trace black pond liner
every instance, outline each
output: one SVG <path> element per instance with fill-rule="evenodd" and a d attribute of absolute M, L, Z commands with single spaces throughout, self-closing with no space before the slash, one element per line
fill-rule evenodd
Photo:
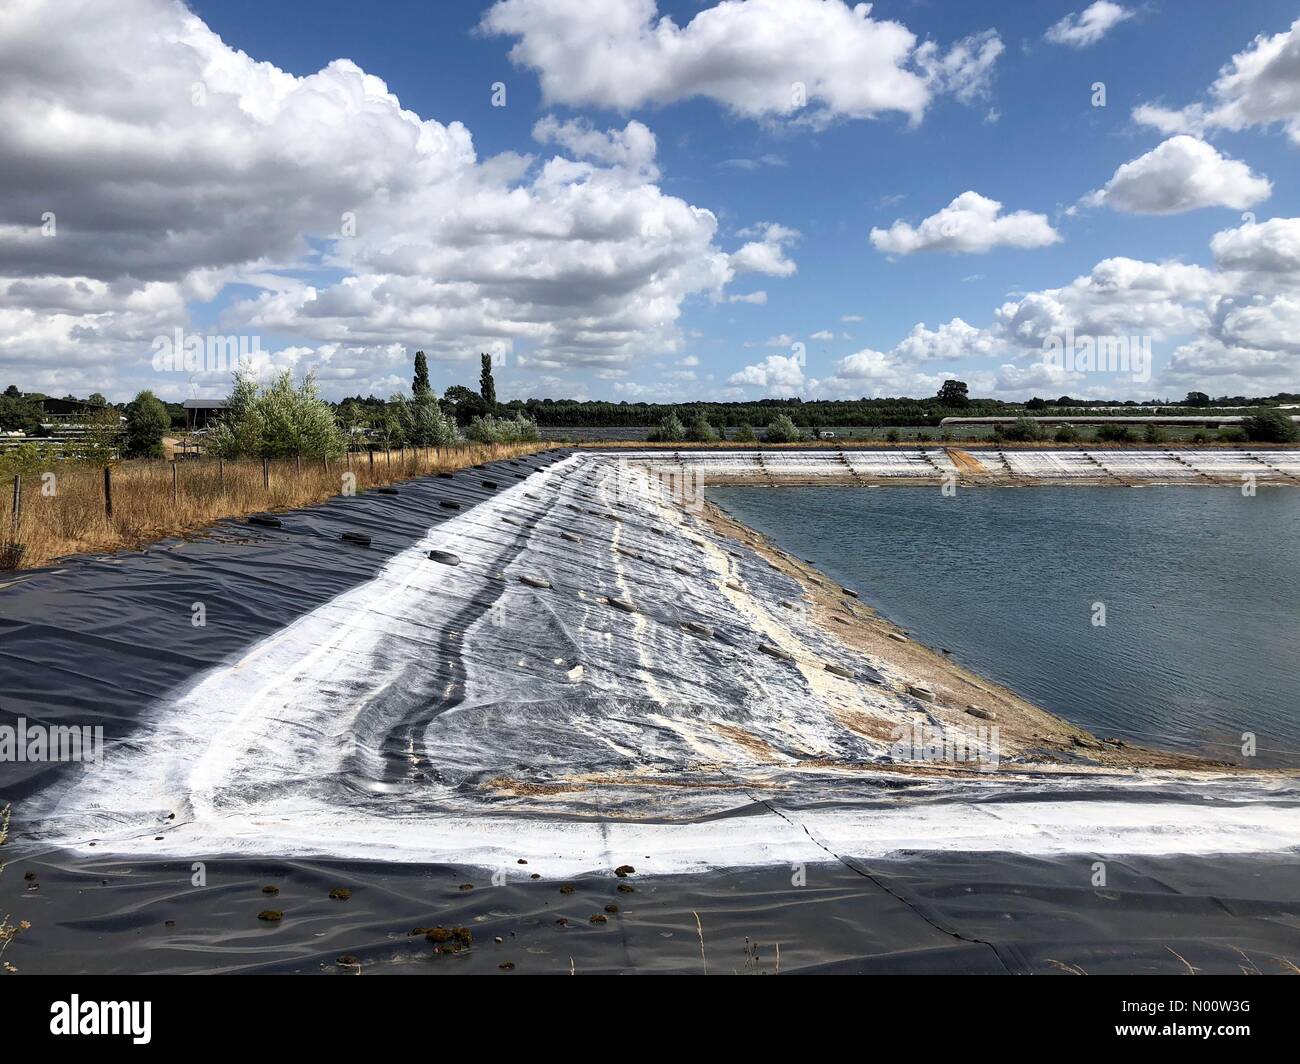
<path fill-rule="evenodd" d="M 493 495 L 472 478 L 446 479 L 430 476 L 402 483 L 400 496 L 368 492 L 351 497 L 337 496 L 315 507 L 219 522 L 198 538 L 162 541 L 143 550 L 104 556 L 77 556 L 50 567 L 3 575 L 0 586 L 0 725 L 15 725 L 18 718 L 50 725 L 103 726 L 106 745 L 129 736 L 151 704 L 199 674 L 235 656 L 347 590 L 373 579 L 389 558 L 422 539 L 432 527 L 460 515 L 437 504 L 450 501 L 465 511 Z M 1 780 L 5 800 L 17 803 L 69 767 L 58 763 L 5 763 Z M 564 459 L 568 451 L 530 459 L 539 470 Z M 369 536 L 370 551 L 343 540 L 344 532 Z M 192 605 L 205 605 L 206 625 L 192 626 Z M 526 550 L 526 533 L 507 546 L 511 557 Z M 493 463 L 489 468 L 503 476 L 505 463 Z"/>

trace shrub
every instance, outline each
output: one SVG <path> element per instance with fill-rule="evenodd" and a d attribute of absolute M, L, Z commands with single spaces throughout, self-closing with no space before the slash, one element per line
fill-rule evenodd
<path fill-rule="evenodd" d="M 895 429 L 891 429 L 886 432 L 885 436 L 886 442 L 895 443 L 899 442 L 901 438 L 899 432 Z"/>
<path fill-rule="evenodd" d="M 1078 430 L 1072 425 L 1065 424 L 1058 427 L 1055 433 L 1054 438 L 1055 442 L 1060 443 L 1069 443 L 1076 442 L 1079 438 Z"/>
<path fill-rule="evenodd" d="M 1284 412 L 1277 410 L 1265 410 L 1258 414 L 1245 417 L 1240 426 L 1246 438 L 1253 442 L 1288 443 L 1300 439 L 1300 428 Z"/>
<path fill-rule="evenodd" d="M 783 414 L 776 417 L 767 427 L 765 435 L 766 441 L 772 443 L 785 443 L 796 442 L 802 439 L 802 433 L 789 416 Z"/>
<path fill-rule="evenodd" d="M 1103 442 L 1118 443 L 1133 442 L 1134 438 L 1132 433 L 1127 425 L 1119 424 L 1107 424 L 1099 427 L 1097 431 L 1097 438 Z"/>
<path fill-rule="evenodd" d="M 164 404 L 155 397 L 150 390 L 140 392 L 126 407 L 125 414 L 127 419 L 125 431 L 124 449 L 126 457 L 140 457 L 159 458 L 163 456 L 162 440 L 170 428 L 170 416 Z"/>
<path fill-rule="evenodd" d="M 474 418 L 467 429 L 467 435 L 470 440 L 480 443 L 510 443 L 533 442 L 539 439 L 538 427 L 535 422 L 521 414 L 514 418 L 495 417 L 490 415 Z"/>
<path fill-rule="evenodd" d="M 663 419 L 657 428 L 651 431 L 648 440 L 654 442 L 675 442 L 684 440 L 686 432 L 685 428 L 675 412 L 673 412 Z"/>
<path fill-rule="evenodd" d="M 1019 442 L 1028 442 L 1041 439 L 1042 433 L 1039 424 L 1028 417 L 1019 417 L 1011 425 L 1003 427 L 1003 437 L 1008 440 Z"/>
<path fill-rule="evenodd" d="M 286 370 L 275 377 L 268 385 L 259 386 L 252 372 L 238 371 L 225 415 L 213 431 L 208 449 L 215 455 L 224 458 L 282 458 L 298 456 L 309 458 L 337 458 L 344 454 L 346 441 L 329 405 L 318 397 L 313 374 L 308 373 L 301 385 L 295 387 L 291 371 Z"/>
<path fill-rule="evenodd" d="M 686 440 L 693 442 L 705 443 L 715 441 L 718 437 L 717 431 L 701 413 L 694 418 L 686 429 L 685 436 Z"/>
<path fill-rule="evenodd" d="M 734 439 L 739 442 L 756 442 L 756 436 L 752 427 L 746 422 L 741 422 L 737 429 Z"/>
<path fill-rule="evenodd" d="M 25 443 L 20 445 L 0 450 L 0 476 L 7 480 L 16 475 L 28 477 L 50 470 L 53 464 L 59 460 L 59 450 L 32 443 Z M 1 492 L 4 485 L 0 485 Z"/>
<path fill-rule="evenodd" d="M 459 442 L 461 438 L 454 419 L 445 413 L 431 391 L 423 391 L 410 400 L 400 395 L 394 395 L 390 400 L 389 405 L 400 431 L 400 438 L 405 442 L 417 447 L 443 447 Z M 496 440 L 481 440 L 478 442 L 505 442 Z"/>
<path fill-rule="evenodd" d="M 1161 428 L 1154 424 L 1145 425 L 1143 437 L 1144 441 L 1152 444 L 1165 442 L 1167 437 Z"/>
<path fill-rule="evenodd" d="M 1234 427 L 1220 429 L 1218 432 L 1218 438 L 1220 442 L 1237 443 L 1242 443 L 1247 442 L 1247 435 L 1243 429 Z"/>

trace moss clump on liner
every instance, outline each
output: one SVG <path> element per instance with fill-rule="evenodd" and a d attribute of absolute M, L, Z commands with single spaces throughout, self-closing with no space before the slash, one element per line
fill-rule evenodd
<path fill-rule="evenodd" d="M 473 940 L 471 931 L 467 927 L 460 926 L 449 928 L 440 926 L 426 930 L 425 938 L 434 946 L 435 953 L 457 953 L 469 948 Z"/>

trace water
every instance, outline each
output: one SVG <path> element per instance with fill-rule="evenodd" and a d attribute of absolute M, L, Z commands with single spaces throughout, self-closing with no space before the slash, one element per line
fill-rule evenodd
<path fill-rule="evenodd" d="M 937 488 L 717 487 L 708 495 L 743 521 L 862 594 L 863 598 L 926 644 L 949 649 L 955 659 L 1094 733 L 1241 762 L 1242 732 L 1256 734 L 1256 766 L 1300 766 L 1300 580 L 1300 490 L 1268 489 L 1249 499 L 1235 489 L 1161 487 L 1133 490 L 1099 487 L 963 489 L 945 498 Z M 1102 605 L 1106 625 L 1093 625 Z"/>

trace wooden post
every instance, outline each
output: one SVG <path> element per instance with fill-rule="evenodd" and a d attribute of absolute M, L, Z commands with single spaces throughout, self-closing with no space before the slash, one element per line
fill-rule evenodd
<path fill-rule="evenodd" d="M 263 459 L 263 472 L 264 490 L 269 491 L 269 459 L 265 457 Z"/>
<path fill-rule="evenodd" d="M 111 468 L 106 465 L 103 470 L 103 482 L 105 513 L 107 519 L 111 520 L 113 515 L 112 493 Z"/>
<path fill-rule="evenodd" d="M 301 476 L 301 456 L 297 453 L 295 456 L 295 476 L 300 479 Z"/>
<path fill-rule="evenodd" d="M 219 484 L 219 493 L 224 494 L 224 460 L 219 458 L 218 462 Z"/>
<path fill-rule="evenodd" d="M 323 469 L 326 474 L 328 474 L 329 470 L 328 456 L 323 456 L 322 461 Z"/>
<path fill-rule="evenodd" d="M 368 449 L 369 466 L 371 473 L 373 473 L 374 465 L 374 454 L 373 447 Z"/>
<path fill-rule="evenodd" d="M 16 544 L 19 524 L 21 515 L 22 497 L 22 481 L 21 474 L 15 474 L 13 484 L 13 502 L 11 520 L 11 541 Z"/>
<path fill-rule="evenodd" d="M 174 506 L 178 501 L 178 465 L 173 458 L 172 468 L 173 492 L 173 500 Z"/>

